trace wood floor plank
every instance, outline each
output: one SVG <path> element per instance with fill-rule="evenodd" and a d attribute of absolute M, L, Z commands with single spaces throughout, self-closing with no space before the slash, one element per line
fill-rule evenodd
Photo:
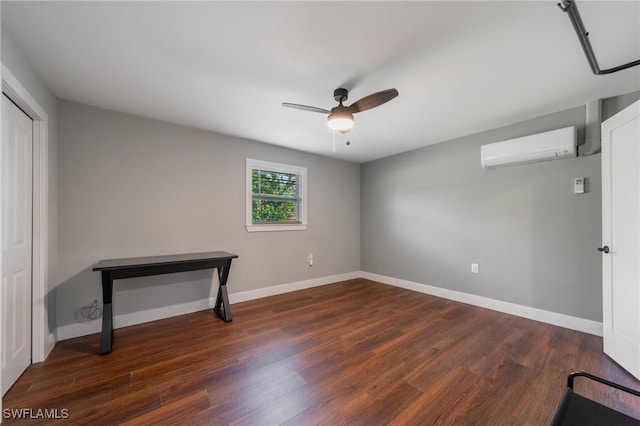
<path fill-rule="evenodd" d="M 422 424 L 426 425 L 450 422 L 454 423 L 458 413 L 465 413 L 467 408 L 466 402 L 470 400 L 470 392 L 476 385 L 479 378 L 469 371 L 461 368 L 457 368 L 449 371 L 440 379 L 411 401 L 409 405 L 400 413 L 392 419 L 391 424 L 395 425 Z M 441 392 L 443 388 L 455 388 L 457 392 Z"/>
<path fill-rule="evenodd" d="M 3 408 L 68 409 L 70 418 L 59 422 L 76 424 L 305 425 L 451 424 L 496 425 L 547 425 L 563 395 L 567 374 L 573 370 L 584 370 L 638 390 L 640 383 L 602 353 L 602 338 L 362 279 L 357 279 L 233 305 L 234 322 L 224 323 L 209 310 L 116 330 L 113 353 L 99 357 L 99 334 L 59 342 L 45 362 L 30 367 L 3 399 Z M 633 416 L 640 417 L 638 400 L 588 383 L 576 383 L 582 394 Z M 8 417 L 6 424 L 22 422 Z"/>
<path fill-rule="evenodd" d="M 206 391 L 200 391 L 191 395 L 187 395 L 180 399 L 167 405 L 164 405 L 157 409 L 120 424 L 129 426 L 140 425 L 165 425 L 188 424 L 194 419 L 198 419 L 205 415 L 212 420 L 214 419 L 207 415 L 211 415 L 209 398 Z"/>

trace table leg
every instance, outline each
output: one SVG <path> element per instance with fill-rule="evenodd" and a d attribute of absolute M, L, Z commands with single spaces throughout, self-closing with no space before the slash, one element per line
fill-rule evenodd
<path fill-rule="evenodd" d="M 226 284 L 228 277 L 231 264 L 231 260 L 228 260 L 227 264 L 223 267 L 218 269 L 218 273 L 220 285 L 218 290 L 214 312 L 221 318 L 226 322 L 232 322 L 232 317 L 228 295 Z"/>
<path fill-rule="evenodd" d="M 102 271 L 102 287 L 103 301 L 102 324 L 100 355 L 109 354 L 112 350 L 113 330 L 113 310 L 112 306 L 113 280 L 110 271 Z"/>

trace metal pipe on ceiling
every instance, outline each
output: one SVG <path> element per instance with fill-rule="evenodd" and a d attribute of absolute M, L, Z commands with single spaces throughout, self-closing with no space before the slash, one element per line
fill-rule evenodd
<path fill-rule="evenodd" d="M 592 71 L 596 75 L 603 75 L 612 73 L 626 69 L 635 66 L 640 65 L 640 60 L 633 61 L 619 66 L 607 69 L 601 70 L 599 66 L 592 47 L 588 37 L 589 35 L 584 26 L 576 4 L 574 0 L 562 0 L 558 5 L 561 10 L 567 13 L 577 35 Z"/>

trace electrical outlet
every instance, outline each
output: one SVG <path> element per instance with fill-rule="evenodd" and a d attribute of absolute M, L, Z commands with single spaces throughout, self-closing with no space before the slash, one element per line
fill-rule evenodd
<path fill-rule="evenodd" d="M 310 253 L 308 256 L 307 261 L 308 259 L 308 266 L 311 267 L 313 266 L 313 253 Z"/>
<path fill-rule="evenodd" d="M 471 266 L 471 272 L 474 273 L 479 273 L 479 265 L 476 263 L 472 263 Z"/>

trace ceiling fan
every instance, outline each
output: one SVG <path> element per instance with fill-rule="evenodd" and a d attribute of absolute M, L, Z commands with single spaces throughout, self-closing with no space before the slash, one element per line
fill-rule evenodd
<path fill-rule="evenodd" d="M 348 98 L 348 90 L 344 88 L 339 88 L 334 90 L 334 99 L 340 104 L 329 110 L 322 108 L 298 104 L 283 102 L 282 106 L 301 110 L 328 114 L 328 127 L 344 134 L 349 132 L 352 128 L 354 124 L 354 119 L 353 114 L 371 109 L 381 105 L 395 98 L 400 93 L 394 88 L 381 91 L 364 97 L 349 106 L 342 105 Z"/>

